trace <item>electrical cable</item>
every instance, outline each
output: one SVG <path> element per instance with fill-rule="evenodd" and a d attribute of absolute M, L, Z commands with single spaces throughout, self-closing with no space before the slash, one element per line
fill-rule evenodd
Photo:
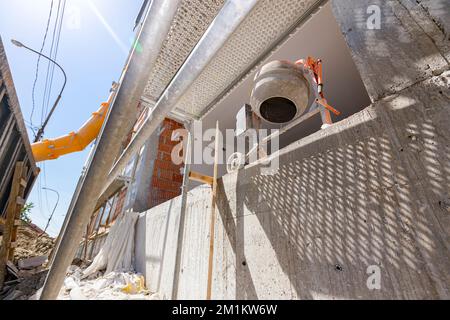
<path fill-rule="evenodd" d="M 40 61 L 41 56 L 39 55 L 37 62 L 36 67 L 35 77 L 32 90 L 32 110 L 30 116 L 30 123 L 33 124 L 33 116 L 35 108 L 35 90 L 38 78 Z M 44 49 L 50 25 L 53 9 L 53 5 L 54 1 L 52 0 L 48 19 L 45 33 L 40 52 L 41 54 L 43 50 Z"/>
<path fill-rule="evenodd" d="M 58 29 L 57 33 L 55 51 L 54 55 L 53 60 L 56 60 L 58 54 L 62 28 L 65 15 L 66 1 L 67 0 L 64 0 L 62 7 L 61 15 Z M 53 64 L 51 68 L 51 74 L 49 92 L 47 98 L 46 106 L 45 117 L 47 117 L 50 104 L 50 94 L 51 96 L 53 82 L 55 65 Z"/>
<path fill-rule="evenodd" d="M 48 85 L 50 81 L 50 77 L 51 71 L 53 65 L 49 60 L 47 63 L 46 79 L 44 88 L 44 92 L 42 104 L 41 115 L 41 125 L 42 123 L 44 118 L 44 114 L 45 106 L 47 99 L 47 95 L 50 96 L 50 93 L 48 93 Z M 52 36 L 52 40 L 50 48 L 50 52 L 49 57 L 55 60 L 53 57 L 54 53 L 54 47 L 57 30 L 59 19 L 60 12 L 61 0 L 59 0 L 58 5 Z"/>

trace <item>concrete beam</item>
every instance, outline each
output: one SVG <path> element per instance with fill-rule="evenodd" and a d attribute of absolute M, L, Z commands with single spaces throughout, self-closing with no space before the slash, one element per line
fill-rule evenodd
<path fill-rule="evenodd" d="M 444 35 L 438 27 L 418 4 L 408 0 L 333 0 L 333 11 L 343 33 L 372 102 L 399 91 L 441 72 L 449 68 L 448 53 L 448 45 L 443 44 Z M 377 18 L 377 12 L 369 10 L 375 5 L 380 9 L 380 29 L 371 29 L 372 24 Z"/>

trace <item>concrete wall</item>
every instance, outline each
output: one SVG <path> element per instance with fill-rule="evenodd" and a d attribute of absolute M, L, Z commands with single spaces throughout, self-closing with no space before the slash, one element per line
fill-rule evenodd
<path fill-rule="evenodd" d="M 279 153 L 279 171 L 273 175 L 263 175 L 260 170 L 265 164 L 254 164 L 238 172 L 224 176 L 219 182 L 215 243 L 213 298 L 220 299 L 424 299 L 450 299 L 450 102 L 448 45 L 433 17 L 414 1 L 366 1 L 341 0 L 333 2 L 333 8 L 373 104 L 357 114 L 292 144 Z M 205 299 L 209 236 L 210 188 L 202 185 L 188 193 L 183 239 L 177 239 L 180 210 L 180 197 L 144 213 L 138 222 L 136 254 L 137 270 L 144 273 L 150 288 L 171 297 L 178 241 L 181 257 L 179 280 L 176 284 L 179 299 Z M 368 30 L 364 16 L 368 5 L 378 3 L 383 10 L 382 30 Z M 368 290 L 368 266 L 378 266 L 381 271 L 381 290 Z"/>
<path fill-rule="evenodd" d="M 446 206 L 450 188 L 450 93 L 445 84 L 450 78 L 447 72 L 380 101 L 361 112 L 327 129 L 301 140 L 281 152 L 279 173 L 272 176 L 262 176 L 257 165 L 224 177 L 220 182 L 213 287 L 215 298 L 304 299 L 329 298 L 449 298 L 449 210 Z M 145 274 L 152 290 L 160 290 L 170 298 L 179 209 L 179 198 L 146 212 L 138 223 L 137 254 L 141 260 L 137 269 Z M 188 199 L 178 298 L 205 299 L 210 205 L 209 187 L 201 186 L 189 192 Z M 366 285 L 367 277 L 366 270 L 371 264 L 381 267 L 381 290 L 370 291 Z M 423 103 L 422 98 L 432 95 L 432 105 Z"/>
<path fill-rule="evenodd" d="M 173 285 L 173 276 L 174 272 L 180 209 L 180 196 L 147 211 L 140 216 L 136 224 L 136 229 L 135 264 L 136 270 L 145 275 L 147 288 L 154 292 L 160 292 L 166 294 L 170 299 Z"/>

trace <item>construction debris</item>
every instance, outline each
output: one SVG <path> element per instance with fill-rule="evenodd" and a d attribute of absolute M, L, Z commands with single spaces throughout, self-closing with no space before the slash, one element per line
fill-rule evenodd
<path fill-rule="evenodd" d="M 134 236 L 135 238 L 135 224 L 140 214 L 133 212 L 127 212 L 127 213 L 119 217 L 116 222 L 111 228 L 106 240 L 104 244 L 90 266 L 83 272 L 83 278 L 90 276 L 101 270 L 106 269 L 105 275 L 111 272 L 125 272 L 133 270 Z"/>
<path fill-rule="evenodd" d="M 41 266 L 45 264 L 48 258 L 45 254 L 44 256 L 38 256 L 25 259 L 22 259 L 18 261 L 18 267 L 23 270 L 28 270 L 36 268 Z"/>
<path fill-rule="evenodd" d="M 54 245 L 54 239 L 50 237 L 34 224 L 22 221 L 18 228 L 18 233 L 16 242 L 17 246 L 14 252 L 14 261 L 7 261 L 7 277 L 3 288 L 0 293 L 0 300 L 26 300 L 42 287 L 47 271 L 45 269 L 48 258 Z"/>
<path fill-rule="evenodd" d="M 20 272 L 17 268 L 12 262 L 8 261 L 7 262 L 7 269 L 8 273 L 12 275 L 13 277 L 18 278 L 19 276 L 19 272 Z"/>
<path fill-rule="evenodd" d="M 120 217 L 111 229 L 103 246 L 91 264 L 86 268 L 84 264 L 78 259 L 74 259 L 73 264 L 70 266 L 65 278 L 64 285 L 59 294 L 58 299 L 63 300 L 86 300 L 90 299 L 107 300 L 161 300 L 160 294 L 151 294 L 145 287 L 145 280 L 142 274 L 136 274 L 133 270 L 133 260 L 135 225 L 139 214 L 132 212 L 128 213 Z M 40 295 L 40 290 L 30 299 L 37 299 Z"/>
<path fill-rule="evenodd" d="M 63 300 L 88 300 L 92 299 L 103 300 L 159 300 L 162 298 L 157 294 L 152 294 L 145 288 L 143 276 L 132 272 L 111 272 L 105 275 L 100 272 L 96 272 L 83 280 L 83 270 L 76 266 L 70 266 L 68 275 L 64 281 L 64 285 L 59 295 L 58 299 Z"/>
<path fill-rule="evenodd" d="M 35 225 L 30 223 L 22 222 L 18 229 L 17 247 L 15 248 L 14 257 L 14 262 L 30 258 L 45 256 L 49 256 L 54 246 L 55 240 L 47 235 L 39 228 Z"/>
<path fill-rule="evenodd" d="M 25 278 L 19 279 L 13 281 L 5 282 L 5 286 L 0 294 L 0 300 L 27 300 L 31 297 L 43 286 L 47 272 L 49 272 L 47 270 L 32 274 Z"/>

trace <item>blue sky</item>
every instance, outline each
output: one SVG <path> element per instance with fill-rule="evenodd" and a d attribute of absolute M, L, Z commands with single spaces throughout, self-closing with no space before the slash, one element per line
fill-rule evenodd
<path fill-rule="evenodd" d="M 144 0 L 67 0 L 66 9 L 57 59 L 67 73 L 68 81 L 63 97 L 46 130 L 44 137 L 53 138 L 77 130 L 108 97 L 112 81 L 118 81 L 134 36 L 133 28 L 135 19 Z M 17 48 L 11 44 L 10 39 L 14 38 L 37 50 L 41 48 L 50 8 L 51 0 L 0 0 L 0 32 L 6 51 L 24 118 L 29 121 L 32 108 L 32 90 L 35 74 L 37 56 L 22 48 Z M 55 214 L 48 230 L 49 234 L 54 236 L 58 233 L 64 218 L 83 165 L 88 154 L 89 147 L 83 152 L 64 156 L 56 160 L 48 161 L 39 165 L 43 170 L 28 200 L 36 205 L 30 216 L 38 226 L 44 227 L 56 201 L 56 195 L 49 191 L 41 190 L 44 186 L 58 190 L 61 198 Z M 38 126 L 41 120 L 41 113 L 47 67 L 47 61 L 41 60 L 39 76 L 35 92 L 35 108 L 33 122 Z M 50 106 L 56 98 L 63 81 L 59 71 L 55 69 Z M 44 52 L 49 53 L 52 38 L 53 24 L 59 0 L 54 0 L 54 8 L 52 21 Z M 31 140 L 33 135 L 29 132 Z"/>

